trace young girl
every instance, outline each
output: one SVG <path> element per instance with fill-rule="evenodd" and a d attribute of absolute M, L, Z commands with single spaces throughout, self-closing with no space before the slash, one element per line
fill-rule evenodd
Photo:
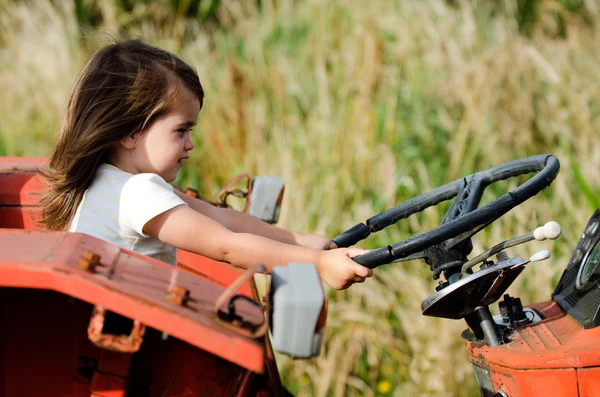
<path fill-rule="evenodd" d="M 177 249 L 184 249 L 210 258 L 246 268 L 257 263 L 263 263 L 269 271 L 275 266 L 294 261 L 315 263 L 322 279 L 334 288 L 343 289 L 372 275 L 372 270 L 358 264 L 350 258 L 366 252 L 358 249 L 337 249 L 331 241 L 322 236 L 297 233 L 273 226 L 238 211 L 216 207 L 175 190 L 171 185 L 194 146 L 190 129 L 195 125 L 203 103 L 204 93 L 197 75 L 193 69 L 171 53 L 136 40 L 130 40 L 107 46 L 92 56 L 80 74 L 73 89 L 61 126 L 57 144 L 44 175 L 49 180 L 49 189 L 41 199 L 42 221 L 48 229 L 85 233 L 174 265 Z"/>

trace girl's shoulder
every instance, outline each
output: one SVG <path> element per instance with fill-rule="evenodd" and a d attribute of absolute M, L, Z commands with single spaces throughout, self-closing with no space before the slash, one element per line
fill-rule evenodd
<path fill-rule="evenodd" d="M 146 184 L 163 186 L 168 189 L 173 190 L 171 185 L 165 181 L 162 177 L 157 174 L 151 173 L 145 173 L 133 174 L 125 171 L 113 165 L 106 163 L 102 163 L 97 170 L 95 180 L 104 181 L 110 181 L 114 183 L 132 185 L 146 185 Z"/>
<path fill-rule="evenodd" d="M 170 196 L 179 197 L 175 194 L 173 186 L 168 183 L 159 175 L 152 173 L 131 174 L 109 164 L 102 164 L 97 171 L 96 177 L 91 187 L 92 194 L 105 197 L 112 197 L 117 200 L 122 204 L 126 203 L 130 203 L 135 206 L 138 202 L 150 202 L 157 199 L 170 201 L 176 198 Z"/>

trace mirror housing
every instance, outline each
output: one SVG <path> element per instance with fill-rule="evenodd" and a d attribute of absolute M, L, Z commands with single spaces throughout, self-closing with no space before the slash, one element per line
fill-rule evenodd
<path fill-rule="evenodd" d="M 268 223 L 273 224 L 277 222 L 279 218 L 281 204 L 283 199 L 285 185 L 281 178 L 273 176 L 258 176 L 253 178 L 252 182 L 251 197 L 249 201 L 249 206 L 248 213 Z"/>
<path fill-rule="evenodd" d="M 322 284 L 315 265 L 304 263 L 290 263 L 286 266 L 277 266 L 273 268 L 272 273 L 270 293 L 270 299 L 272 306 L 270 326 L 272 335 L 272 344 L 274 349 L 295 358 L 310 358 L 320 354 L 326 317 L 326 302 Z"/>

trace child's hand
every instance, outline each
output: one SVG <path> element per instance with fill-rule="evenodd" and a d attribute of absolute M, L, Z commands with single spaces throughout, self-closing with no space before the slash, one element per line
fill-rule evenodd
<path fill-rule="evenodd" d="M 321 250 L 328 250 L 337 248 L 337 246 L 334 242 L 327 238 L 318 234 L 300 234 L 297 238 L 297 244 L 304 247 L 316 249 Z"/>
<path fill-rule="evenodd" d="M 321 253 L 321 261 L 318 266 L 318 270 L 321 277 L 325 282 L 335 289 L 339 290 L 346 289 L 354 283 L 363 283 L 367 277 L 371 277 L 373 273 L 372 269 L 363 266 L 355 262 L 351 258 L 368 253 L 369 251 L 357 248 L 343 248 L 341 249 L 335 249 Z"/>

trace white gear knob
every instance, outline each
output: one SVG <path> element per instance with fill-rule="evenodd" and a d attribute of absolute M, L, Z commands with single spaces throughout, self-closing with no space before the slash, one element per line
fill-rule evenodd
<path fill-rule="evenodd" d="M 535 254 L 530 257 L 530 262 L 535 262 L 547 259 L 550 257 L 550 253 L 548 250 L 544 250 Z"/>
<path fill-rule="evenodd" d="M 562 231 L 561 226 L 557 222 L 553 221 L 549 221 L 543 226 L 539 227 L 534 230 L 533 235 L 536 240 L 542 241 L 548 239 L 554 240 L 560 236 Z"/>

